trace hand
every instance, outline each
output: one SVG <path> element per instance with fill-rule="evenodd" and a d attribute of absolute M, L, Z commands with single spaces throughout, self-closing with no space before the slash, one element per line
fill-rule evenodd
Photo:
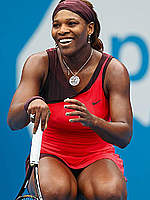
<path fill-rule="evenodd" d="M 82 123 L 82 125 L 90 127 L 92 127 L 94 123 L 94 121 L 96 118 L 96 116 L 95 116 L 89 112 L 84 104 L 79 101 L 75 99 L 65 99 L 64 102 L 66 103 L 70 103 L 70 105 L 64 105 L 64 108 L 76 110 L 71 112 L 66 112 L 66 116 L 80 116 L 77 118 L 69 119 L 70 122 L 78 122 Z"/>
<path fill-rule="evenodd" d="M 47 124 L 50 116 L 50 111 L 48 105 L 42 100 L 40 99 L 36 99 L 34 100 L 29 104 L 27 112 L 28 114 L 33 116 L 35 117 L 30 119 L 34 124 L 33 133 L 37 133 L 35 132 L 37 131 L 39 124 L 41 118 L 41 130 L 43 131 L 47 128 Z"/>

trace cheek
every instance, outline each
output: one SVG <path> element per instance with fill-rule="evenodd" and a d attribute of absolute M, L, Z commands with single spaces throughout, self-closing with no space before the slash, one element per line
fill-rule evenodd
<path fill-rule="evenodd" d="M 87 38 L 88 33 L 87 28 L 86 26 L 80 26 L 78 30 L 79 36 L 81 38 L 84 40 L 88 39 Z"/>
<path fill-rule="evenodd" d="M 53 28 L 52 27 L 51 34 L 52 36 L 55 41 L 56 35 L 56 30 L 55 32 Z"/>
<path fill-rule="evenodd" d="M 80 34 L 79 36 L 79 40 L 83 43 L 87 42 L 87 33 L 84 29 Z"/>

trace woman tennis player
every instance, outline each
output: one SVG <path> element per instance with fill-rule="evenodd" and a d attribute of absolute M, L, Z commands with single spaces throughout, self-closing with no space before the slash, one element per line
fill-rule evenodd
<path fill-rule="evenodd" d="M 28 58 L 24 66 L 20 83 L 13 97 L 8 116 L 8 123 L 12 130 L 20 129 L 26 126 L 30 123 L 29 114 L 35 114 L 33 134 L 38 128 L 40 117 L 41 119 L 41 129 L 44 130 L 42 141 L 39 168 L 39 177 L 41 190 L 44 200 L 71 200 L 83 197 L 87 200 L 127 200 L 126 180 L 124 176 L 123 160 L 115 152 L 114 145 L 124 149 L 129 143 L 132 136 L 132 112 L 130 102 L 130 84 L 128 72 L 123 64 L 111 56 L 103 52 L 103 45 L 100 39 L 98 39 L 100 31 L 100 24 L 96 14 L 91 3 L 84 0 L 62 0 L 58 4 L 54 11 L 52 18 L 53 25 L 52 30 L 52 36 L 56 43 L 57 47 L 32 55 Z M 28 188 L 31 194 L 35 194 L 33 175 Z"/>

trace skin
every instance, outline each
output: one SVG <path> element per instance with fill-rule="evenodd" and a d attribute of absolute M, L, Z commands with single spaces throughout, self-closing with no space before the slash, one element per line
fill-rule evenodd
<path fill-rule="evenodd" d="M 44 200 L 59 199 L 75 200 L 79 191 L 87 200 L 127 200 L 126 182 L 120 170 L 113 161 L 106 159 L 98 160 L 84 169 L 76 179 L 68 167 L 57 158 L 47 156 L 40 159 L 39 168 L 39 174 L 40 184 Z M 66 104 L 64 109 L 74 109 L 66 114 L 68 116 L 76 116 L 76 118 L 70 119 L 70 123 L 82 123 L 83 125 L 91 128 L 104 140 L 121 148 L 125 147 L 129 144 L 132 134 L 132 112 L 130 102 L 130 86 L 128 73 L 125 67 L 117 59 L 112 59 L 106 72 L 104 84 L 104 92 L 109 99 L 110 113 L 112 122 L 108 122 L 91 114 L 83 103 L 78 101 L 75 99 L 65 99 Z M 24 110 L 24 103 L 30 98 L 39 94 L 40 88 L 43 85 L 47 75 L 48 69 L 48 57 L 46 52 L 42 52 L 29 57 L 24 66 L 20 83 L 13 97 L 8 116 L 8 124 L 13 131 L 25 127 L 30 121 L 29 114 L 35 114 L 33 133 L 35 133 L 38 127 L 40 116 L 42 121 L 42 131 L 45 127 L 50 115 L 50 111 L 46 103 L 39 99 L 32 101 L 29 105 L 28 109 L 28 115 Z M 57 13 L 54 19 L 52 31 L 52 35 L 55 41 L 58 45 L 58 53 L 61 65 L 62 68 L 67 79 L 71 78 L 67 75 L 67 71 L 62 62 L 62 57 L 70 67 L 72 71 L 76 72 L 84 64 L 91 52 L 91 46 L 87 42 L 88 35 L 93 33 L 94 29 L 94 23 L 87 24 L 81 17 L 74 13 L 67 10 L 62 10 Z M 78 75 L 79 75 L 81 81 L 79 85 L 74 88 L 78 93 L 86 86 L 95 70 L 102 55 L 99 51 L 94 50 L 92 58 Z M 64 38 L 73 38 L 72 42 L 66 46 L 60 44 L 59 40 Z M 33 174 L 29 186 L 30 193 L 34 193 L 35 188 L 34 187 Z"/>

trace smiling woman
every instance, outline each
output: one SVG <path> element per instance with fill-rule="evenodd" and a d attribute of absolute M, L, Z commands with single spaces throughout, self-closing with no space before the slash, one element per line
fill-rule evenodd
<path fill-rule="evenodd" d="M 28 125 L 30 121 L 30 114 L 35 115 L 33 133 L 36 133 L 41 118 L 41 128 L 44 132 L 43 133 L 41 149 L 41 156 L 39 164 L 39 177 L 41 190 L 44 200 L 57 199 L 63 199 L 70 200 L 82 197 L 86 199 L 100 199 L 104 200 L 108 199 L 123 200 L 127 199 L 126 183 L 124 173 L 123 162 L 115 152 L 114 144 L 122 149 L 127 146 L 131 139 L 132 133 L 132 112 L 130 102 L 130 85 L 128 73 L 124 65 L 110 55 L 103 52 L 103 45 L 99 38 L 100 29 L 100 25 L 95 12 L 91 3 L 84 0 L 64 0 L 59 3 L 54 11 L 52 19 L 53 23 L 52 34 L 57 46 L 31 56 L 27 59 L 22 72 L 22 77 L 18 88 L 13 98 L 8 116 L 8 124 L 14 130 L 22 128 Z M 28 186 L 29 192 L 34 195 L 35 191 L 33 174 Z"/>
<path fill-rule="evenodd" d="M 61 52 L 62 55 L 68 55 L 68 54 L 73 56 L 77 53 L 77 49 L 79 51 L 84 51 L 87 45 L 87 34 L 92 34 L 92 33 L 94 29 L 94 25 L 91 21 L 87 28 L 87 25 L 84 19 L 83 19 L 78 15 L 77 14 L 67 10 L 60 10 L 56 15 L 53 22 L 52 35 Z M 85 60 L 81 61 L 82 62 Z"/>

